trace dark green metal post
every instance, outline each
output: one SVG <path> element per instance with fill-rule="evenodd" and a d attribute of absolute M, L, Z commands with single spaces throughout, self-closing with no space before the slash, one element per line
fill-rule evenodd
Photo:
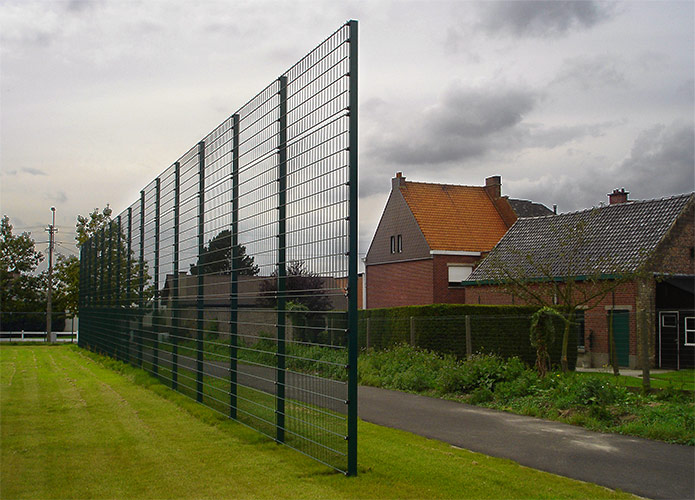
<path fill-rule="evenodd" d="M 97 265 L 98 261 L 98 253 L 99 231 L 92 238 L 91 256 L 90 261 L 92 265 L 91 274 L 92 278 L 91 283 L 91 296 L 90 301 L 91 305 L 90 310 L 90 324 L 89 341 L 88 343 L 91 348 L 95 348 L 95 334 L 97 310 L 99 302 L 98 276 L 99 276 Z"/>
<path fill-rule="evenodd" d="M 139 261 L 140 265 L 139 272 L 139 291 L 138 328 L 136 338 L 138 357 L 138 366 L 142 368 L 143 358 L 143 341 L 144 337 L 143 333 L 144 325 L 144 309 L 145 305 L 144 294 L 145 285 L 144 275 L 145 261 L 144 256 L 145 224 L 145 193 L 143 189 L 140 199 L 140 252 Z"/>
<path fill-rule="evenodd" d="M 285 401 L 286 361 L 285 357 L 286 349 L 285 341 L 286 329 L 286 299 L 285 295 L 286 287 L 286 206 L 287 158 L 287 77 L 282 75 L 279 79 L 279 136 L 278 159 L 278 274 L 277 297 L 277 370 L 276 381 L 277 385 L 276 398 L 276 440 L 281 443 L 285 441 Z"/>
<path fill-rule="evenodd" d="M 238 224 L 239 206 L 239 126 L 240 118 L 238 114 L 233 114 L 232 175 L 232 237 L 231 244 L 232 256 L 230 302 L 230 418 L 237 419 L 237 388 L 238 324 L 238 280 L 240 263 L 239 258 Z"/>
<path fill-rule="evenodd" d="M 358 22 L 352 19 L 349 23 L 349 54 L 350 58 L 349 75 L 349 207 L 349 258 L 348 297 L 348 463 L 347 475 L 352 476 L 357 475 L 357 405 L 358 401 L 357 376 L 358 341 L 358 314 L 357 303 L 359 291 L 357 278 L 358 272 L 357 264 L 358 246 L 358 184 Z"/>
<path fill-rule="evenodd" d="M 123 338 L 121 298 L 121 273 L 122 253 L 121 249 L 122 243 L 122 222 L 120 214 L 117 218 L 116 258 L 115 294 L 113 307 L 115 311 L 114 325 L 116 346 L 117 350 L 116 355 L 116 359 L 123 359 L 124 355 L 123 346 Z"/>
<path fill-rule="evenodd" d="M 176 161 L 175 166 L 174 205 L 174 238 L 173 261 L 173 273 L 172 318 L 172 350 L 171 383 L 173 389 L 177 389 L 178 383 L 178 347 L 179 325 L 179 249 L 180 242 L 179 231 L 180 197 L 180 164 Z"/>
<path fill-rule="evenodd" d="M 96 340 L 99 346 L 99 350 L 103 352 L 105 350 L 103 339 L 106 320 L 105 321 L 106 297 L 106 287 L 104 282 L 106 273 L 106 262 L 105 251 L 106 247 L 105 243 L 106 237 L 106 228 L 102 227 L 99 232 L 100 236 L 100 261 L 99 284 L 99 316 L 98 320 L 102 325 L 98 328 L 99 334 Z"/>
<path fill-rule="evenodd" d="M 152 357 L 152 370 L 155 375 L 158 375 L 159 355 L 159 302 L 160 295 L 159 286 L 159 269 L 160 235 L 160 178 L 156 178 L 155 185 L 155 237 L 154 260 L 154 282 L 154 294 L 153 298 L 154 302 L 152 324 L 152 348 L 153 352 Z"/>
<path fill-rule="evenodd" d="M 79 286 L 78 303 L 78 316 L 80 320 L 80 329 L 81 331 L 83 322 L 86 317 L 86 312 L 87 308 L 86 303 L 86 293 L 87 291 L 85 285 L 87 272 L 86 267 L 87 262 L 86 257 L 88 254 L 87 245 L 88 241 L 81 245 L 79 250 L 80 260 Z M 83 347 L 81 335 L 78 338 L 78 346 Z"/>
<path fill-rule="evenodd" d="M 113 323 L 113 269 L 113 230 L 114 222 L 110 221 L 108 227 L 108 254 L 107 261 L 108 265 L 107 278 L 107 308 L 105 334 L 109 337 L 106 339 L 108 351 L 111 356 L 115 356 L 115 337 L 112 333 Z"/>
<path fill-rule="evenodd" d="M 203 398 L 204 342 L 204 268 L 203 264 L 204 254 L 204 236 L 205 184 L 205 144 L 202 140 L 198 145 L 199 181 L 199 200 L 198 223 L 198 272 L 197 307 L 197 379 L 196 398 L 198 402 L 202 402 Z"/>
<path fill-rule="evenodd" d="M 126 317 L 126 329 L 125 333 L 127 340 L 127 350 L 126 361 L 130 363 L 132 362 L 130 339 L 130 334 L 132 310 L 131 283 L 132 277 L 132 212 L 132 208 L 129 206 L 128 211 L 127 238 L 126 289 L 126 306 L 127 310 Z"/>

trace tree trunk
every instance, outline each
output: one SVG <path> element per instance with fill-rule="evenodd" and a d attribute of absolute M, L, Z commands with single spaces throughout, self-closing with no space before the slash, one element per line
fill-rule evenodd
<path fill-rule="evenodd" d="M 562 344 L 561 363 L 561 368 L 563 372 L 569 372 L 568 353 L 569 336 L 574 318 L 574 310 L 565 313 L 564 317 L 565 321 Z"/>

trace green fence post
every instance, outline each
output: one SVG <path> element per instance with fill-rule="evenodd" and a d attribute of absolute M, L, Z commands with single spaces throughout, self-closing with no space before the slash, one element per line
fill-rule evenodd
<path fill-rule="evenodd" d="M 231 285 L 230 294 L 230 418 L 237 419 L 237 388 L 238 324 L 238 296 L 239 256 L 238 228 L 239 196 L 239 135 L 240 117 L 237 113 L 233 115 L 232 172 L 232 239 L 231 243 L 232 251 Z"/>
<path fill-rule="evenodd" d="M 358 316 L 357 303 L 359 291 L 357 284 L 358 264 L 357 260 L 358 252 L 358 105 L 358 22 L 352 19 L 349 23 L 349 115 L 349 242 L 348 307 L 348 456 L 347 474 L 354 477 L 357 473 L 357 405 L 358 401 L 357 384 L 358 331 Z"/>
<path fill-rule="evenodd" d="M 159 299 L 159 268 L 160 234 L 160 177 L 155 179 L 155 236 L 153 282 L 154 283 L 152 329 L 152 370 L 155 375 L 158 375 L 159 355 Z"/>
<path fill-rule="evenodd" d="M 115 316 L 114 320 L 115 336 L 115 340 L 117 348 L 116 357 L 118 359 L 123 359 L 123 355 L 124 351 L 123 346 L 122 316 L 121 299 L 121 271 L 122 253 L 121 249 L 122 243 L 121 237 L 122 233 L 122 224 L 121 215 L 117 216 L 116 260 L 115 297 L 114 304 Z"/>
<path fill-rule="evenodd" d="M 286 324 L 286 299 L 285 295 L 286 283 L 286 214 L 287 140 L 287 77 L 282 75 L 279 79 L 279 134 L 278 157 L 278 271 L 277 298 L 277 353 L 276 386 L 276 440 L 281 443 L 285 441 L 285 393 L 286 363 L 285 354 L 286 348 L 285 344 Z"/>
<path fill-rule="evenodd" d="M 174 205 L 174 226 L 173 265 L 173 289 L 172 306 L 173 310 L 172 315 L 172 330 L 173 334 L 172 343 L 172 351 L 171 379 L 172 389 L 177 389 L 178 383 L 178 347 L 179 325 L 179 249 L 180 242 L 179 231 L 180 199 L 180 163 L 176 161 L 175 166 Z"/>
<path fill-rule="evenodd" d="M 132 207 L 128 207 L 128 214 L 127 237 L 127 257 L 126 270 L 127 274 L 126 279 L 126 306 L 127 310 L 126 317 L 126 331 L 125 331 L 127 346 L 127 354 L 126 361 L 132 364 L 130 336 L 132 309 L 132 299 L 131 295 L 132 291 L 131 287 L 132 273 Z"/>
<path fill-rule="evenodd" d="M 79 329 L 82 330 L 82 325 L 85 318 L 86 320 L 86 312 L 87 308 L 86 303 L 86 273 L 87 275 L 86 266 L 87 262 L 86 257 L 88 254 L 88 248 L 87 246 L 88 242 L 84 242 L 79 249 L 80 269 L 79 278 L 78 305 Z M 82 336 L 79 334 L 78 341 L 78 345 L 81 347 L 85 347 L 82 343 Z"/>
<path fill-rule="evenodd" d="M 136 339 L 136 343 L 138 355 L 138 366 L 142 368 L 143 360 L 143 349 L 144 309 L 145 305 L 144 296 L 144 270 L 145 266 L 144 251 L 145 229 L 145 191 L 142 189 L 140 200 L 140 253 L 139 260 L 140 264 L 139 273 L 139 291 L 138 324 Z"/>
<path fill-rule="evenodd" d="M 98 329 L 99 331 L 97 341 L 100 351 L 105 351 L 104 340 L 104 335 L 106 319 L 105 316 L 105 311 L 107 303 L 106 298 L 106 287 L 104 281 L 106 273 L 106 259 L 105 255 L 106 249 L 106 228 L 102 227 L 99 232 L 100 236 L 100 261 L 99 284 L 99 321 L 101 324 Z"/>
<path fill-rule="evenodd" d="M 116 344 L 113 332 L 113 249 L 113 232 L 114 222 L 110 220 L 108 227 L 108 251 L 107 263 L 108 267 L 107 276 L 107 302 L 106 325 L 105 332 L 107 345 L 110 356 L 115 356 L 115 350 Z"/>
<path fill-rule="evenodd" d="M 98 282 L 99 278 L 98 263 L 98 250 L 99 232 L 96 232 L 92 239 L 92 253 L 90 260 L 92 264 L 91 276 L 93 277 L 91 285 L 90 329 L 89 340 L 89 344 L 90 348 L 96 348 L 95 341 L 97 323 L 97 310 L 99 303 L 99 293 Z"/>
<path fill-rule="evenodd" d="M 204 329 L 204 267 L 203 263 L 204 247 L 204 226 L 205 192 L 205 144 L 202 140 L 198 145 L 199 185 L 198 239 L 198 266 L 197 311 L 197 373 L 196 398 L 198 402 L 203 402 L 203 373 L 204 367 L 203 363 L 204 357 L 203 333 Z"/>

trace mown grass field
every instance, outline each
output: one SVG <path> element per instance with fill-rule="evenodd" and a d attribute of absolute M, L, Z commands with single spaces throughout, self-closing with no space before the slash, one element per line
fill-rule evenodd
<path fill-rule="evenodd" d="M 359 422 L 359 476 L 349 479 L 228 419 L 164 387 L 143 372 L 69 346 L 1 346 L 0 351 L 0 457 L 1 461 L 0 498 L 15 498 L 629 498 L 627 494 L 529 469 L 507 460 L 496 459 L 402 432 Z"/>

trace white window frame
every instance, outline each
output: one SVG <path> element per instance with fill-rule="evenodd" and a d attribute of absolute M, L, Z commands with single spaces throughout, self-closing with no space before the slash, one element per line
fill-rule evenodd
<path fill-rule="evenodd" d="M 686 316 L 684 319 L 684 345 L 689 346 L 695 346 L 695 316 Z M 690 319 L 691 323 L 690 328 L 688 324 Z"/>

